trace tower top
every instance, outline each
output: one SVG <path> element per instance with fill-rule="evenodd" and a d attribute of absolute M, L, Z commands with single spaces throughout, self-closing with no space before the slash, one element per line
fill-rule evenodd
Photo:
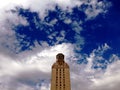
<path fill-rule="evenodd" d="M 64 55 L 62 53 L 58 53 L 56 56 L 57 62 L 60 66 L 61 65 L 64 63 Z"/>
<path fill-rule="evenodd" d="M 56 56 L 56 59 L 59 60 L 64 60 L 64 54 L 60 53 L 59 52 Z"/>

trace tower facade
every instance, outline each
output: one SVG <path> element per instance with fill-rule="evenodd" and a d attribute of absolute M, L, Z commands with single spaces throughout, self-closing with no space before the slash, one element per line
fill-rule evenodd
<path fill-rule="evenodd" d="M 64 55 L 61 53 L 60 53 L 56 55 L 56 59 L 57 59 L 55 63 L 53 64 L 52 69 L 52 76 L 51 79 L 52 77 L 51 82 L 51 90 L 71 90 L 70 79 L 70 75 L 69 68 L 68 64 L 64 61 Z"/>

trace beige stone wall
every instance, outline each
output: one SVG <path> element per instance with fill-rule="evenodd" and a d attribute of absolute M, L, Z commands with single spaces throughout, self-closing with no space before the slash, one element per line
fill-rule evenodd
<path fill-rule="evenodd" d="M 57 62 L 53 64 L 52 69 L 51 85 L 51 90 L 70 90 L 71 87 L 70 82 L 70 75 L 69 68 L 68 64 L 64 62 L 65 63 L 60 64 Z"/>

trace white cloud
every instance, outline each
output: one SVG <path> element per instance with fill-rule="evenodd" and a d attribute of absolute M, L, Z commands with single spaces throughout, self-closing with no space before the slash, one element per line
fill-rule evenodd
<path fill-rule="evenodd" d="M 0 2 L 0 9 L 3 9 L 7 7 L 7 9 L 13 8 L 13 6 L 18 5 L 20 5 L 26 3 L 26 0 L 0 0 L 1 4 Z"/>
<path fill-rule="evenodd" d="M 70 63 L 71 73 L 71 80 L 72 90 L 81 90 L 79 89 L 86 90 L 119 90 L 120 86 L 119 87 L 120 81 L 120 68 L 119 70 L 120 66 L 120 60 L 118 56 L 116 55 L 112 55 L 109 59 L 110 62 L 111 58 L 114 62 L 110 64 L 109 63 L 107 69 L 104 70 L 100 69 L 92 69 L 93 61 L 97 60 L 97 58 L 95 57 L 104 58 L 102 57 L 104 52 L 107 52 L 105 51 L 111 48 L 106 44 L 104 46 L 97 48 L 99 49 L 93 50 L 94 51 L 90 54 L 91 55 L 85 58 L 88 60 L 88 64 L 87 65 L 85 64 L 79 64 L 81 65 L 74 63 Z"/>
<path fill-rule="evenodd" d="M 64 53 L 66 57 L 66 61 L 69 63 L 71 72 L 71 82 L 72 90 L 77 90 L 81 89 L 88 90 L 114 90 L 119 90 L 119 86 L 120 80 L 119 81 L 120 72 L 119 68 L 120 64 L 119 58 L 117 56 L 113 55 L 110 59 L 114 57 L 114 59 L 116 59 L 114 63 L 110 64 L 106 70 L 107 71 L 93 70 L 91 69 L 92 63 L 92 62 L 95 58 L 94 57 L 98 55 L 99 56 L 95 51 L 91 53 L 91 55 L 92 56 L 88 57 L 88 65 L 82 64 L 81 65 L 71 62 L 72 57 L 74 57 L 75 53 L 73 52 L 74 48 L 73 44 L 65 43 L 63 44 L 58 45 L 51 47 L 47 47 L 43 49 L 40 52 L 39 50 L 37 51 L 35 50 L 40 49 L 38 47 L 30 53 L 31 52 L 25 53 L 21 53 L 23 54 L 19 55 L 19 60 L 13 60 L 13 58 L 12 57 L 8 57 L 5 55 L 0 54 L 1 61 L 0 66 L 0 89 L 5 90 L 18 90 L 20 89 L 25 90 L 29 89 L 30 90 L 35 90 L 35 88 L 39 89 L 46 90 L 50 89 L 50 85 L 49 83 L 51 71 L 51 67 L 52 65 L 55 61 L 55 55 L 60 52 Z M 106 43 L 101 49 L 99 48 L 98 48 L 101 52 L 105 50 L 109 47 Z M 47 82 L 42 82 L 42 84 L 39 83 L 40 80 L 44 80 L 46 79 L 48 80 L 48 84 Z M 31 85 L 32 82 L 35 85 Z M 36 53 L 32 54 L 30 54 L 34 52 Z M 43 86 L 38 86 L 41 85 Z"/>
<path fill-rule="evenodd" d="M 21 17 L 16 14 L 14 14 L 9 11 L 4 11 L 2 15 L 0 15 L 0 29 L 1 27 L 0 32 L 0 49 L 1 53 L 4 53 L 9 54 L 7 53 L 12 54 L 13 54 L 14 51 L 15 53 L 15 49 L 17 51 L 16 47 L 18 43 L 18 42 L 15 35 L 15 31 L 13 29 L 13 25 L 19 25 L 17 24 L 27 25 L 28 24 L 26 20 L 25 19 Z"/>
<path fill-rule="evenodd" d="M 41 12 L 40 13 L 40 15 L 44 15 L 45 14 L 45 10 L 47 9 L 51 9 L 53 10 L 55 5 L 57 4 L 58 5 L 61 7 L 65 10 L 69 8 L 71 9 L 72 8 L 76 6 L 80 6 L 86 4 L 84 5 L 88 5 L 87 9 L 85 9 L 85 12 L 88 17 L 88 18 L 92 18 L 95 17 L 101 13 L 103 13 L 107 11 L 107 8 L 111 6 L 112 5 L 108 2 L 104 0 L 103 1 L 93 0 L 43 0 L 45 1 L 39 0 L 21 0 L 23 1 L 17 0 L 1 0 L 0 8 L 5 10 L 6 9 L 10 9 L 15 7 L 16 6 L 22 6 L 24 8 L 29 8 L 33 11 Z"/>
<path fill-rule="evenodd" d="M 0 56 L 1 60 L 0 67 L 0 89 L 3 90 L 28 90 L 26 89 L 32 90 L 36 90 L 34 89 L 38 87 L 36 86 L 37 84 L 39 89 L 39 79 L 50 79 L 51 66 L 55 60 L 55 55 L 60 52 L 64 53 L 66 57 L 66 61 L 70 64 L 71 70 L 71 74 L 72 90 L 80 90 L 80 88 L 84 90 L 96 90 L 96 88 L 101 88 L 98 90 L 106 90 L 110 87 L 106 88 L 107 85 L 112 85 L 112 81 L 114 84 L 111 88 L 111 90 L 112 90 L 117 87 L 119 87 L 118 83 L 120 82 L 119 79 L 119 75 L 120 75 L 118 66 L 120 62 L 117 62 L 111 65 L 108 68 L 105 73 L 91 70 L 92 61 L 94 60 L 94 56 L 93 54 L 89 57 L 87 58 L 89 62 L 88 65 L 79 65 L 70 61 L 74 58 L 75 59 L 74 45 L 67 43 L 59 44 L 61 45 L 50 46 L 45 42 L 43 42 L 41 46 L 38 46 L 31 51 L 27 51 L 23 52 L 18 55 L 14 55 L 16 54 L 11 50 L 16 50 L 16 47 L 13 46 L 17 44 L 15 33 L 12 29 L 12 24 L 20 24 L 27 25 L 27 21 L 23 18 L 12 13 L 8 11 L 16 6 L 21 6 L 24 8 L 29 8 L 33 11 L 36 11 L 40 13 L 40 16 L 44 17 L 45 13 L 46 15 L 45 9 L 49 9 L 53 10 L 56 3 L 60 6 L 65 10 L 68 8 L 70 9 L 75 6 L 80 6 L 84 4 L 92 5 L 92 8 L 88 8 L 84 11 L 86 14 L 88 18 L 92 18 L 104 12 L 106 3 L 102 2 L 103 1 L 99 2 L 96 0 L 91 0 L 88 4 L 88 0 L 37 0 L 0 0 L 0 13 L 4 13 L 0 15 L 0 28 L 1 26 L 0 35 Z M 43 90 L 48 90 L 49 86 L 43 84 L 41 88 Z M 63 40 L 65 36 L 65 32 L 61 32 L 61 36 L 60 40 Z M 80 29 L 75 29 L 76 33 L 80 33 L 81 27 L 75 27 Z M 36 83 L 35 87 L 29 84 L 29 82 Z M 72 21 L 70 20 L 64 22 L 69 23 Z M 99 76 L 99 78 L 95 77 L 94 79 L 94 75 Z M 104 48 L 108 48 L 106 44 Z M 81 38 L 78 36 L 76 36 L 76 38 Z M 10 50 L 8 52 L 8 46 Z M 107 81 L 105 82 L 101 81 L 103 80 Z M 53 38 L 52 36 L 49 38 Z M 50 22 L 53 23 L 55 22 Z M 114 74 L 113 72 L 114 69 Z M 114 89 L 117 90 L 119 89 Z"/>
<path fill-rule="evenodd" d="M 85 11 L 86 15 L 87 15 L 87 19 L 95 18 L 97 16 L 102 13 L 106 13 L 108 10 L 108 9 L 111 5 L 111 3 L 104 0 L 103 1 L 93 0 L 88 1 L 90 2 L 84 3 L 88 5 L 88 7 Z"/>
<path fill-rule="evenodd" d="M 58 45 L 51 47 L 44 48 L 44 49 L 38 52 L 34 51 L 31 51 L 36 53 L 32 54 L 32 56 L 30 52 L 25 54 L 26 56 L 25 58 L 22 53 L 17 59 L 16 57 L 16 59 L 3 54 L 4 55 L 0 54 L 1 61 L 0 66 L 0 84 L 1 82 L 0 88 L 2 88 L 2 90 L 17 90 L 21 89 L 23 90 L 27 90 L 27 88 L 30 88 L 30 90 L 35 90 L 35 88 L 40 88 L 45 89 L 43 90 L 48 90 L 49 86 L 49 81 L 48 84 L 48 85 L 45 83 L 42 84 L 42 88 L 41 86 L 38 87 L 37 84 L 39 84 L 40 80 L 50 80 L 51 74 L 51 67 L 52 65 L 56 60 L 55 54 L 56 56 L 59 53 L 64 53 L 66 56 L 66 58 L 70 58 L 73 54 L 74 56 L 73 49 L 74 48 L 72 44 L 63 43 L 63 44 Z M 35 83 L 35 85 L 31 85 L 31 83 Z M 70 48 L 72 49 L 69 49 Z"/>
<path fill-rule="evenodd" d="M 120 66 L 120 61 L 119 60 L 109 65 L 105 73 L 99 78 L 93 79 L 94 84 L 93 85 L 93 90 L 97 90 L 95 89 L 100 90 L 114 90 L 112 89 L 116 90 L 119 90 L 120 86 L 119 87 L 120 81 L 119 77 L 120 79 L 120 68 L 119 70 Z"/>

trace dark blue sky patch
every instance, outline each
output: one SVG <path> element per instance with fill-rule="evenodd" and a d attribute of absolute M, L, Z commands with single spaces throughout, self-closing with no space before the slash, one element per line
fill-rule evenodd
<path fill-rule="evenodd" d="M 15 30 L 17 39 L 20 43 L 21 47 L 21 52 L 23 50 L 31 49 L 31 47 L 35 47 L 35 46 L 34 42 L 37 41 L 41 46 L 41 41 L 46 41 L 49 45 L 53 45 L 57 43 L 58 44 L 65 42 L 70 43 L 76 43 L 76 41 L 80 41 L 75 39 L 80 39 L 75 37 L 75 35 L 77 35 L 75 30 L 73 30 L 77 27 L 74 25 L 73 21 L 76 22 L 78 26 L 81 25 L 80 20 L 84 20 L 86 16 L 85 16 L 84 12 L 81 11 L 79 7 L 75 7 L 72 12 L 62 10 L 60 7 L 56 6 L 56 9 L 52 11 L 50 10 L 48 11 L 48 15 L 46 16 L 44 20 L 41 20 L 37 12 L 33 12 L 29 9 L 25 9 L 18 7 L 14 10 L 11 10 L 11 12 L 16 13 L 26 19 L 28 23 L 28 25 L 22 25 L 14 26 L 13 30 L 14 29 Z M 65 31 L 64 35 L 63 36 L 64 39 L 59 41 L 57 39 L 62 37 L 61 35 L 61 31 Z M 64 21 L 69 19 L 73 22 L 68 23 L 67 23 Z M 51 36 L 51 38 L 48 37 L 53 34 L 56 33 L 55 35 Z M 56 20 L 54 23 L 55 18 Z M 81 32 L 76 32 L 79 33 Z"/>
<path fill-rule="evenodd" d="M 80 20 L 83 21 L 86 19 L 86 15 L 85 14 L 81 9 L 81 7 L 76 7 L 72 9 L 74 10 L 73 11 L 71 17 L 73 21 L 74 21 L 74 20 L 79 22 Z"/>
<path fill-rule="evenodd" d="M 115 11 L 111 9 L 110 10 L 106 15 L 99 15 L 96 19 L 87 21 L 88 22 L 85 22 L 83 26 L 84 26 L 84 32 L 83 30 L 82 35 L 85 39 L 85 43 L 84 47 L 82 51 L 86 53 L 90 53 L 93 49 L 98 47 L 99 46 L 100 46 L 105 43 L 106 43 L 111 47 L 115 54 L 116 53 L 120 53 L 119 47 L 120 47 L 120 21 L 119 14 L 116 14 L 116 11 Z"/>
<path fill-rule="evenodd" d="M 120 26 L 119 28 L 120 21 L 119 14 L 116 9 L 117 8 L 110 8 L 109 12 L 105 14 L 101 14 L 94 19 L 86 21 L 85 22 L 86 16 L 84 12 L 85 11 L 82 11 L 81 7 L 85 9 L 88 7 L 85 5 L 84 5 L 80 7 L 74 7 L 72 10 L 72 12 L 62 10 L 60 7 L 56 6 L 55 10 L 51 11 L 52 10 L 48 10 L 48 14 L 45 18 L 44 20 L 41 20 L 37 12 L 31 12 L 31 10 L 29 9 L 16 8 L 16 12 L 15 10 L 12 10 L 13 13 L 16 13 L 26 19 L 28 23 L 29 24 L 25 26 L 23 25 L 14 26 L 14 30 L 16 31 L 16 35 L 17 39 L 20 43 L 21 47 L 21 51 L 23 50 L 31 49 L 31 47 L 35 47 L 35 42 L 39 42 L 37 43 L 41 45 L 41 41 L 43 41 L 47 42 L 51 46 L 57 44 L 55 43 L 60 44 L 64 42 L 76 44 L 76 46 L 81 39 L 82 38 L 76 38 L 76 34 L 77 35 L 83 38 L 85 42 L 84 43 L 86 44 L 82 45 L 80 43 L 78 47 L 80 47 L 82 46 L 83 48 L 81 52 L 89 55 L 92 51 L 92 50 L 97 48 L 100 46 L 105 44 L 106 42 L 112 49 L 111 55 L 113 53 L 120 53 L 120 48 L 119 50 L 120 44 Z M 81 30 L 75 31 L 75 28 L 78 26 L 83 27 L 82 33 Z M 65 24 L 65 20 L 70 20 L 73 22 L 66 23 Z M 63 36 L 61 35 L 61 31 L 65 31 Z M 57 40 L 62 37 L 63 37 L 63 39 L 59 41 Z M 84 22 L 82 26 L 80 22 L 80 21 Z M 111 56 L 107 54 L 106 57 L 107 59 L 107 56 Z M 80 51 L 75 50 L 78 52 Z"/>
<path fill-rule="evenodd" d="M 80 9 L 80 7 L 77 7 L 73 8 L 72 12 L 67 11 L 63 11 L 62 9 L 57 6 L 56 7 L 55 11 L 49 11 L 47 16 L 45 17 L 45 21 L 48 22 L 53 21 L 51 20 L 57 19 L 57 21 L 55 25 L 54 24 L 53 28 L 54 26 L 53 31 L 56 31 L 61 32 L 59 31 L 64 30 L 66 34 L 65 36 L 65 40 L 63 42 L 77 43 L 75 42 L 76 40 L 75 36 L 74 38 L 76 32 L 75 32 L 74 28 L 75 28 L 77 27 L 74 27 L 73 23 L 73 21 L 77 22 L 80 27 L 81 22 L 80 24 L 79 22 L 85 20 L 85 16 L 86 17 L 84 13 L 84 11 L 83 13 Z M 70 24 L 65 23 L 65 20 L 69 20 L 68 19 L 72 21 L 72 22 L 68 23 Z"/>
<path fill-rule="evenodd" d="M 101 45 L 105 43 L 106 43 L 112 48 L 112 52 L 116 53 L 120 53 L 119 46 L 120 48 L 120 26 L 119 28 L 120 24 L 120 11 L 119 13 L 120 9 L 120 1 L 116 0 L 109 0 L 112 2 L 112 6 L 107 13 L 103 15 L 104 14 L 102 14 L 96 17 L 98 18 L 91 20 L 90 20 L 84 23 L 84 32 L 83 30 L 82 35 L 85 39 L 85 43 L 84 47 L 82 51 L 86 53 L 90 53 L 94 48 L 96 48 Z"/>
<path fill-rule="evenodd" d="M 32 12 L 28 9 L 25 9 L 27 10 L 21 8 L 17 8 L 17 10 L 16 10 L 18 14 L 19 15 L 26 19 L 28 23 L 28 25 L 22 25 L 14 26 L 14 31 L 15 29 L 17 40 L 21 43 L 19 43 L 21 47 L 21 51 L 23 51 L 27 49 L 30 49 L 31 47 L 35 47 L 35 44 L 34 44 L 36 40 L 40 45 L 40 42 L 38 41 L 42 40 L 43 41 L 47 39 L 47 37 L 46 33 L 41 26 L 43 26 L 40 19 L 39 18 L 38 13 L 36 12 Z"/>
<path fill-rule="evenodd" d="M 112 7 L 113 5 L 112 10 L 113 8 L 116 13 L 116 10 L 119 14 L 120 12 L 119 13 L 120 7 L 120 1 L 118 0 L 107 0 L 112 2 Z"/>

